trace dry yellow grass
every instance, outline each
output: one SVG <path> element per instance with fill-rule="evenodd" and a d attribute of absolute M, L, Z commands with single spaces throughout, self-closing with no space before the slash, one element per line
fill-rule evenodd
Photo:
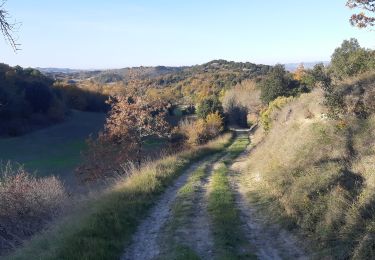
<path fill-rule="evenodd" d="M 375 179 L 374 175 L 375 165 L 375 116 L 365 119 L 346 118 L 345 122 L 326 119 L 325 115 L 326 111 L 323 103 L 322 91 L 316 90 L 311 93 L 305 94 L 288 104 L 273 117 L 272 127 L 267 136 L 260 131 L 255 133 L 256 141 L 255 147 L 248 160 L 248 169 L 243 176 L 243 182 L 247 187 L 250 200 L 257 201 L 263 205 L 265 210 L 270 211 L 273 219 L 279 221 L 290 227 L 296 228 L 316 242 L 318 255 L 331 256 L 341 258 L 349 257 L 356 258 L 374 258 L 375 232 Z"/>

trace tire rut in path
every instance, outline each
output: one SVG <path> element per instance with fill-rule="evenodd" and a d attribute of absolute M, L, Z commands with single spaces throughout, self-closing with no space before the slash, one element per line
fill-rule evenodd
<path fill-rule="evenodd" d="M 199 188 L 196 200 L 194 211 L 194 219 L 191 219 L 191 223 L 188 236 L 188 240 L 193 250 L 197 252 L 199 256 L 203 259 L 212 259 L 213 257 L 214 247 L 213 238 L 210 226 L 209 218 L 207 208 L 207 198 L 208 180 L 209 176 L 206 175 Z M 206 170 L 208 174 L 212 174 L 211 165 L 209 165 Z"/>
<path fill-rule="evenodd" d="M 194 251 L 194 253 L 202 259 L 214 259 L 214 244 L 207 207 L 207 191 L 209 182 L 209 178 L 212 173 L 213 164 L 217 161 L 219 157 L 215 157 L 215 159 L 210 160 L 210 162 L 205 164 L 205 176 L 197 184 L 192 200 L 191 199 L 192 206 L 188 214 L 184 216 L 182 220 L 179 220 L 179 226 L 171 233 L 166 232 L 166 237 L 160 240 L 161 246 L 164 241 L 168 241 L 168 236 L 172 236 L 173 242 L 177 244 L 182 245 Z M 160 257 L 162 259 L 168 259 L 164 256 L 169 254 L 168 252 L 163 252 Z M 164 250 L 169 251 L 168 246 L 164 246 Z"/>
<path fill-rule="evenodd" d="M 242 153 L 232 165 L 231 169 L 232 173 L 230 176 L 230 183 L 235 195 L 235 203 L 241 214 L 240 216 L 243 224 L 243 229 L 248 240 L 256 249 L 256 254 L 259 259 L 308 259 L 310 258 L 298 243 L 295 236 L 275 224 L 269 224 L 258 211 L 256 205 L 252 205 L 246 198 L 247 189 L 235 175 L 246 169 L 246 163 L 245 161 L 251 151 L 252 150 L 248 149 Z"/>
<path fill-rule="evenodd" d="M 200 166 L 206 162 L 211 163 L 216 160 L 217 156 L 209 157 L 206 160 L 195 163 L 180 176 L 177 179 L 170 187 L 168 187 L 159 200 L 153 207 L 150 212 L 148 217 L 142 221 L 133 237 L 131 245 L 125 248 L 125 251 L 120 260 L 148 260 L 155 259 L 160 256 L 161 250 L 159 241 L 162 236 L 163 228 L 171 217 L 171 210 L 180 188 L 185 184 L 192 173 Z M 202 240 L 209 238 L 210 233 L 201 230 L 198 234 L 200 234 Z M 202 221 L 205 217 L 202 211 L 198 216 L 198 221 Z M 199 245 L 196 249 L 197 251 L 206 250 L 206 246 Z M 193 228 L 196 229 L 198 222 L 194 220 L 194 224 Z M 204 225 L 204 229 L 209 228 Z M 202 195 L 204 192 L 202 187 L 202 189 Z M 196 208 L 200 208 L 199 204 Z M 202 225 L 197 229 L 202 228 Z"/>
<path fill-rule="evenodd" d="M 212 173 L 212 166 L 213 162 L 206 168 L 207 173 L 199 188 L 198 193 L 195 210 L 195 220 L 192 219 L 192 223 L 190 232 L 191 236 L 189 240 L 191 241 L 192 247 L 198 254 L 202 259 L 212 259 L 214 256 L 214 245 L 212 231 L 210 225 L 210 221 L 207 209 L 207 198 L 208 192 L 209 178 Z"/>

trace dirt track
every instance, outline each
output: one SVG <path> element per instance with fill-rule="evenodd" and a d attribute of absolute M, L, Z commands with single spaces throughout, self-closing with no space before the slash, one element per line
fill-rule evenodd
<path fill-rule="evenodd" d="M 178 192 L 184 185 L 192 173 L 196 171 L 199 166 L 205 165 L 207 170 L 204 178 L 199 183 L 193 199 L 192 214 L 186 217 L 187 221 L 176 229 L 173 239 L 186 245 L 190 248 L 202 259 L 215 259 L 215 251 L 211 227 L 209 218 L 207 212 L 207 196 L 210 177 L 215 166 L 218 163 L 226 156 L 222 153 L 221 157 L 210 157 L 205 161 L 194 164 L 180 176 L 172 186 L 163 194 L 158 202 L 153 208 L 147 218 L 142 222 L 133 238 L 133 243 L 125 250 L 122 260 L 134 260 L 165 259 L 166 252 L 161 252 L 166 248 L 162 245 L 166 236 L 171 234 L 166 234 L 165 227 L 173 216 L 172 211 L 173 204 L 178 196 Z M 256 205 L 253 205 L 246 200 L 246 190 L 237 177 L 240 172 L 247 168 L 245 161 L 251 150 L 247 149 L 244 153 L 237 158 L 231 165 L 231 170 L 230 179 L 232 191 L 234 192 L 236 206 L 240 212 L 240 216 L 244 233 L 248 241 L 255 249 L 255 255 L 260 259 L 309 259 L 306 253 L 302 250 L 294 236 L 276 225 L 271 225 L 265 222 L 257 209 Z"/>

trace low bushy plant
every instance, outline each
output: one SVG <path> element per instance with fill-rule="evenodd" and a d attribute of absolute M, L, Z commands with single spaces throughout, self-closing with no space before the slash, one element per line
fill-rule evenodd
<path fill-rule="evenodd" d="M 42 229 L 49 221 L 53 219 L 61 213 L 67 199 L 67 194 L 61 181 L 57 178 L 53 176 L 51 177 L 37 178 L 29 173 L 21 166 L 8 163 L 0 167 L 0 228 L 2 235 L 0 241 L 0 252 L 12 249 L 16 245 L 22 243 L 22 240 L 31 236 Z"/>
<path fill-rule="evenodd" d="M 184 137 L 185 141 L 188 146 L 194 146 L 206 143 L 208 141 L 218 136 L 224 129 L 224 120 L 222 116 L 221 116 L 219 112 L 211 113 L 204 119 L 200 118 L 196 120 L 185 120 L 181 122 L 179 126 L 177 131 Z"/>
<path fill-rule="evenodd" d="M 224 119 L 219 113 L 219 112 L 208 114 L 205 121 L 206 125 L 207 131 L 209 138 L 213 138 L 218 136 L 224 129 L 223 125 Z"/>
<path fill-rule="evenodd" d="M 186 144 L 189 146 L 193 146 L 205 143 L 208 139 L 208 136 L 206 126 L 204 119 L 197 119 L 196 121 L 190 120 L 185 120 L 180 123 L 179 127 L 179 131 L 184 137 L 185 135 Z"/>
<path fill-rule="evenodd" d="M 288 103 L 293 100 L 293 97 L 284 97 L 283 96 L 276 98 L 276 99 L 269 103 L 268 107 L 266 108 L 261 112 L 260 121 L 265 131 L 269 131 L 271 127 L 272 119 L 272 117 L 274 113 L 276 110 L 280 110 L 282 108 Z"/>

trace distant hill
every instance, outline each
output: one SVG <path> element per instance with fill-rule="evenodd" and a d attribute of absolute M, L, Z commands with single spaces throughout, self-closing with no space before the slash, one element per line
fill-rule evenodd
<path fill-rule="evenodd" d="M 171 101 L 172 103 L 191 104 L 199 102 L 202 98 L 213 95 L 219 96 L 222 92 L 246 80 L 254 79 L 267 74 L 272 67 L 267 65 L 261 65 L 248 62 L 247 63 L 235 62 L 223 60 L 214 60 L 205 64 L 186 67 L 182 68 L 180 71 L 163 75 L 153 78 L 130 82 L 126 85 L 149 95 L 153 97 Z"/>
<path fill-rule="evenodd" d="M 142 67 L 137 67 L 117 69 L 108 70 L 102 71 L 97 75 L 92 78 L 93 80 L 103 84 L 108 83 L 122 81 L 128 82 L 128 81 L 136 79 L 140 80 L 147 79 L 152 79 L 164 75 L 168 74 L 177 73 L 181 71 L 187 67 L 172 67 L 162 66 L 150 67 L 146 67 L 140 66 Z"/>
<path fill-rule="evenodd" d="M 95 82 L 100 84 L 104 84 L 122 81 L 126 81 L 125 82 L 136 79 L 145 79 L 154 78 L 163 75 L 167 74 L 174 73 L 181 71 L 187 67 L 168 67 L 164 66 L 146 67 L 140 66 L 142 67 L 136 67 L 116 69 L 100 70 L 78 70 L 66 68 L 36 68 L 44 74 L 52 78 L 57 79 L 64 79 L 74 81 L 80 81 L 89 79 Z"/>
<path fill-rule="evenodd" d="M 119 69 L 97 70 L 85 70 L 65 68 L 35 68 L 44 74 L 55 79 L 66 79 L 76 81 L 80 81 L 89 79 L 100 84 L 104 84 L 123 81 L 126 82 L 137 79 L 137 80 L 154 79 L 158 77 L 170 74 L 182 73 L 183 74 L 190 74 L 194 72 L 212 72 L 222 70 L 232 70 L 253 71 L 251 72 L 259 71 L 268 65 L 259 65 L 248 62 L 243 63 L 223 60 L 214 60 L 201 65 L 175 67 L 169 66 L 153 66 L 128 67 Z M 311 69 L 317 64 L 322 63 L 327 66 L 329 61 L 317 61 L 313 62 L 287 63 L 285 65 L 286 70 L 293 72 L 302 63 L 306 69 Z"/>
<path fill-rule="evenodd" d="M 85 70 L 72 69 L 68 68 L 42 68 L 38 67 L 34 69 L 36 69 L 45 74 L 50 73 L 61 73 L 68 74 L 77 73 Z"/>
<path fill-rule="evenodd" d="M 214 60 L 203 64 L 191 66 L 173 67 L 162 66 L 148 67 L 135 67 L 118 69 L 85 71 L 64 69 L 46 69 L 42 70 L 44 74 L 56 80 L 75 85 L 82 89 L 93 91 L 97 91 L 111 95 L 119 93 L 126 89 L 136 90 L 139 95 L 146 94 L 155 98 L 159 98 L 173 102 L 187 104 L 195 103 L 204 97 L 212 95 L 219 95 L 223 90 L 228 89 L 243 81 L 260 77 L 268 73 L 272 66 L 252 63 L 248 62 L 238 62 L 222 60 Z"/>
<path fill-rule="evenodd" d="M 268 71 L 269 66 L 265 65 L 259 65 L 248 62 L 245 63 L 222 60 L 214 60 L 201 65 L 174 67 L 166 66 L 144 67 L 133 67 L 117 69 L 101 70 L 80 70 L 65 68 L 37 68 L 42 73 L 55 79 L 61 79 L 77 81 L 88 80 L 88 79 L 100 84 L 104 84 L 122 81 L 124 82 L 128 82 L 132 80 L 148 80 L 157 78 L 162 76 L 175 74 L 191 75 L 195 73 L 206 73 L 222 71 L 235 71 L 245 73 L 258 73 L 265 69 Z"/>

